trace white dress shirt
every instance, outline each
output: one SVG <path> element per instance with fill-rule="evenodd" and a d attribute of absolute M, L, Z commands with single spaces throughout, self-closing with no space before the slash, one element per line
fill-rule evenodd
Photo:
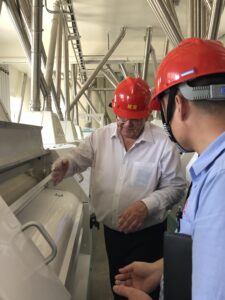
<path fill-rule="evenodd" d="M 161 128 L 146 121 L 143 132 L 130 149 L 126 152 L 122 139 L 118 136 L 116 123 L 112 123 L 102 128 L 97 129 L 66 157 L 69 159 L 69 168 L 66 176 L 70 176 L 91 167 L 91 202 L 97 216 L 97 220 L 112 229 L 117 229 L 118 218 L 122 211 L 127 208 L 130 204 L 138 200 L 142 200 L 146 205 L 148 209 L 149 215 L 144 224 L 143 228 L 162 222 L 166 217 L 168 209 L 181 200 L 185 190 L 185 183 L 180 164 L 180 159 L 178 151 Z"/>

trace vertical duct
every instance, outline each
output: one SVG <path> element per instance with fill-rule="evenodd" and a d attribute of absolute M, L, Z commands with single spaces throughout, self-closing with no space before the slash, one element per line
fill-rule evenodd
<path fill-rule="evenodd" d="M 48 52 L 46 67 L 46 71 L 45 75 L 46 83 L 48 87 L 48 94 L 46 98 L 46 105 L 45 110 L 48 111 L 52 111 L 51 98 L 51 89 L 53 70 L 55 54 L 56 43 L 58 26 L 59 15 L 58 13 L 54 13 L 52 19 L 52 23 L 50 36 L 50 40 Z M 54 11 L 59 11 L 59 3 L 56 1 L 53 5 Z"/>
<path fill-rule="evenodd" d="M 65 102 L 66 106 L 65 119 L 69 121 L 71 120 L 70 115 L 70 102 L 69 83 L 69 56 L 68 39 L 68 35 L 65 24 L 64 25 L 63 37 L 64 47 L 64 86 Z"/>
<path fill-rule="evenodd" d="M 32 5 L 32 35 L 31 58 L 31 105 L 30 107 L 31 111 L 40 111 L 40 93 L 41 71 L 41 61 L 42 29 L 42 9 L 43 7 L 42 0 L 33 0 Z"/>
<path fill-rule="evenodd" d="M 62 18 L 60 14 L 59 18 L 57 34 L 56 57 L 56 98 L 55 100 L 59 108 L 60 108 L 60 104 L 61 86 L 61 69 L 62 51 Z M 60 116 L 60 120 L 62 121 L 63 120 L 62 113 Z"/>
<path fill-rule="evenodd" d="M 9 70 L 7 65 L 0 65 L 0 120 L 9 121 L 10 121 L 10 97 L 9 78 Z"/>

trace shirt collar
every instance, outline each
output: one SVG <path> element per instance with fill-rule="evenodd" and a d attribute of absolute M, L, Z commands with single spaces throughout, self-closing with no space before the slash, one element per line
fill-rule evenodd
<path fill-rule="evenodd" d="M 190 173 L 192 177 L 197 176 L 213 162 L 225 149 L 225 132 L 224 132 L 203 151 L 203 152 L 193 164 L 191 168 L 190 169 Z"/>

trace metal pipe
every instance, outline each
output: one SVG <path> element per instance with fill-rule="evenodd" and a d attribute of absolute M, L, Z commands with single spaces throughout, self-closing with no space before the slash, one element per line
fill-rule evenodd
<path fill-rule="evenodd" d="M 170 39 L 166 38 L 164 44 L 163 57 L 166 56 L 169 50 L 169 40 Z"/>
<path fill-rule="evenodd" d="M 29 0 L 25 0 L 20 2 L 21 8 L 27 24 L 26 23 L 28 30 L 28 34 L 31 35 L 30 33 L 31 27 L 31 7 L 30 2 Z M 61 110 L 56 98 L 56 93 L 54 84 L 52 78 L 51 81 L 51 87 L 53 99 L 57 113 L 58 116 L 60 120 L 63 120 L 63 118 Z M 49 93 L 47 85 L 45 82 L 45 79 L 43 75 L 41 75 L 41 90 L 44 97 L 46 97 Z M 41 49 L 41 55 L 44 65 L 46 65 L 47 59 L 47 58 L 43 44 L 42 42 Z M 30 57 L 30 48 L 29 51 L 29 60 L 31 60 Z M 30 41 L 29 43 L 29 48 L 30 46 Z"/>
<path fill-rule="evenodd" d="M 6 0 L 5 1 L 10 14 L 14 22 L 23 46 L 27 57 L 31 65 L 31 47 L 29 39 L 27 33 L 24 29 L 25 29 L 24 24 L 20 23 L 22 22 L 18 13 L 18 11 L 17 6 L 16 6 L 14 1 Z M 47 86 L 43 75 L 41 71 L 41 89 L 44 96 L 47 94 Z M 26 16 L 28 20 L 29 20 L 29 16 L 27 14 Z M 24 15 L 26 14 L 26 11 L 23 11 Z M 31 24 L 31 19 L 30 22 L 29 24 Z M 23 6 L 20 8 L 23 8 L 24 4 Z"/>
<path fill-rule="evenodd" d="M 122 63 L 120 63 L 119 66 L 123 75 L 124 79 L 128 77 L 128 73 L 126 69 L 124 64 Z"/>
<path fill-rule="evenodd" d="M 116 40 L 111 48 L 104 57 L 95 70 L 92 74 L 87 80 L 77 95 L 73 101 L 70 106 L 70 110 L 71 110 L 73 106 L 77 103 L 80 98 L 87 89 L 98 73 L 102 68 L 108 59 L 112 54 L 119 44 L 124 37 L 126 32 L 126 29 L 124 28 L 123 27 L 119 36 Z"/>
<path fill-rule="evenodd" d="M 25 20 L 26 26 L 24 26 L 24 28 L 27 33 L 29 37 L 30 42 L 31 44 L 31 31 L 30 33 L 31 25 L 31 21 L 32 5 L 30 0 L 23 0 L 25 1 L 20 1 L 20 3 L 19 4 Z"/>
<path fill-rule="evenodd" d="M 183 39 L 183 36 L 169 12 L 163 0 L 147 0 L 148 3 L 161 25 L 164 31 L 169 38 L 172 44 L 175 46 Z"/>
<path fill-rule="evenodd" d="M 80 101 L 79 103 L 78 101 L 78 105 L 84 112 L 85 113 L 87 114 L 87 110 L 85 108 Z"/>
<path fill-rule="evenodd" d="M 33 111 L 39 111 L 40 109 L 40 83 L 41 71 L 40 73 L 41 67 L 41 51 L 42 29 L 42 10 L 43 6 L 42 4 L 43 0 L 33 0 L 32 3 L 32 28 L 31 30 L 32 34 L 31 57 L 31 104 L 30 109 Z"/>
<path fill-rule="evenodd" d="M 146 30 L 145 48 L 144 61 L 143 66 L 142 79 L 146 81 L 147 79 L 148 70 L 149 60 L 150 53 L 151 41 L 151 29 L 149 26 Z"/>
<path fill-rule="evenodd" d="M 224 1 L 222 0 L 214 0 L 213 3 L 212 7 L 212 11 L 210 19 L 209 27 L 207 37 L 207 39 L 217 39 L 219 27 L 220 21 L 221 18 Z"/>
<path fill-rule="evenodd" d="M 188 37 L 193 37 L 194 35 L 194 30 L 195 26 L 194 25 L 195 21 L 194 14 L 195 16 L 194 3 L 195 0 L 188 0 L 188 20 L 189 18 L 188 27 Z"/>
<path fill-rule="evenodd" d="M 204 38 L 206 34 L 207 24 L 207 10 L 203 3 L 201 3 L 201 38 Z"/>
<path fill-rule="evenodd" d="M 176 12 L 174 5 L 174 1 L 170 0 L 166 0 L 167 7 L 169 11 L 173 17 L 174 21 L 178 27 L 180 31 L 181 31 L 181 30 L 178 18 Z"/>
<path fill-rule="evenodd" d="M 195 7 L 194 11 L 195 15 L 195 21 L 194 36 L 200 38 L 201 36 L 201 0 L 195 0 Z"/>
<path fill-rule="evenodd" d="M 21 101 L 19 111 L 17 122 L 18 123 L 20 123 L 21 116 L 22 110 L 24 99 L 25 92 L 27 80 L 27 74 L 24 73 L 23 76 L 23 78 L 21 90 Z"/>
<path fill-rule="evenodd" d="M 71 64 L 72 79 L 73 95 L 76 96 L 77 92 L 77 72 L 78 70 L 77 65 L 73 64 Z M 75 106 L 76 123 L 78 126 L 79 124 L 79 117 L 78 104 L 78 102 Z M 73 111 L 74 113 L 74 110 Z"/>
<path fill-rule="evenodd" d="M 137 77 L 141 77 L 141 63 L 136 63 L 135 66 L 135 76 Z"/>
<path fill-rule="evenodd" d="M 61 84 L 61 68 L 62 50 L 62 19 L 60 14 L 59 18 L 57 35 L 57 39 L 56 54 L 56 103 L 57 101 L 59 108 L 60 106 L 60 102 Z"/>
<path fill-rule="evenodd" d="M 105 106 L 103 102 L 102 98 L 99 92 L 97 90 L 96 93 L 98 97 L 99 101 L 102 105 L 104 107 L 105 107 L 105 112 L 104 112 L 106 117 L 109 121 L 110 122 L 111 122 L 111 118 L 109 116 Z"/>
<path fill-rule="evenodd" d="M 154 75 L 155 75 L 157 68 L 157 61 L 155 51 L 153 47 L 151 45 L 151 53 L 150 51 L 153 65 L 153 69 Z"/>
<path fill-rule="evenodd" d="M 115 88 L 105 88 L 101 87 L 103 88 L 99 87 L 101 88 L 90 88 L 91 91 L 105 91 L 114 92 L 115 90 Z"/>
<path fill-rule="evenodd" d="M 46 67 L 46 71 L 45 75 L 46 83 L 48 87 L 49 91 L 49 94 L 46 99 L 46 105 L 45 110 L 48 111 L 52 111 L 51 100 L 51 96 L 50 92 L 51 88 L 51 83 L 53 72 L 54 61 L 56 44 L 57 35 L 58 25 L 59 15 L 57 14 L 53 14 L 52 21 L 52 23 L 50 35 L 50 40 L 48 52 Z M 53 5 L 53 7 L 55 11 L 59 10 L 59 3 L 57 0 Z"/>
<path fill-rule="evenodd" d="M 64 46 L 64 90 L 66 103 L 65 108 L 66 108 L 65 115 L 66 120 L 70 121 L 70 102 L 69 85 L 69 58 L 68 41 L 68 37 L 65 25 L 64 26 L 63 30 Z"/>
<path fill-rule="evenodd" d="M 205 7 L 207 8 L 208 12 L 210 12 L 211 14 L 212 6 L 212 5 L 210 1 L 208 0 L 203 0 L 204 4 L 205 2 Z"/>
<path fill-rule="evenodd" d="M 117 85 L 114 81 L 104 69 L 101 70 L 104 75 L 111 84 L 116 88 Z"/>
<path fill-rule="evenodd" d="M 59 120 L 63 121 L 64 119 L 62 113 L 62 112 L 58 103 L 56 100 L 57 97 L 55 87 L 53 82 L 52 80 L 51 87 L 52 95 L 54 102 L 56 110 Z"/>
<path fill-rule="evenodd" d="M 114 81 L 118 86 L 119 82 L 119 81 L 115 73 L 112 69 L 110 65 L 108 64 L 106 64 L 107 67 L 110 74 Z"/>
<path fill-rule="evenodd" d="M 85 92 L 84 91 L 82 95 L 86 98 L 86 99 L 88 103 L 92 110 L 96 113 L 98 113 L 97 109 L 96 109 Z M 81 85 L 77 80 L 77 85 L 80 89 L 81 90 L 82 89 Z"/>

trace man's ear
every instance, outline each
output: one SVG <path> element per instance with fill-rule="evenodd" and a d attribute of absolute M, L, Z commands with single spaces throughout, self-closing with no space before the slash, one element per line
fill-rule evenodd
<path fill-rule="evenodd" d="M 189 101 L 185 100 L 185 99 L 182 95 L 178 94 L 175 97 L 175 103 L 177 111 L 177 112 L 179 115 L 182 121 L 184 121 L 188 116 L 189 109 L 188 108 L 188 104 L 187 102 Z"/>

